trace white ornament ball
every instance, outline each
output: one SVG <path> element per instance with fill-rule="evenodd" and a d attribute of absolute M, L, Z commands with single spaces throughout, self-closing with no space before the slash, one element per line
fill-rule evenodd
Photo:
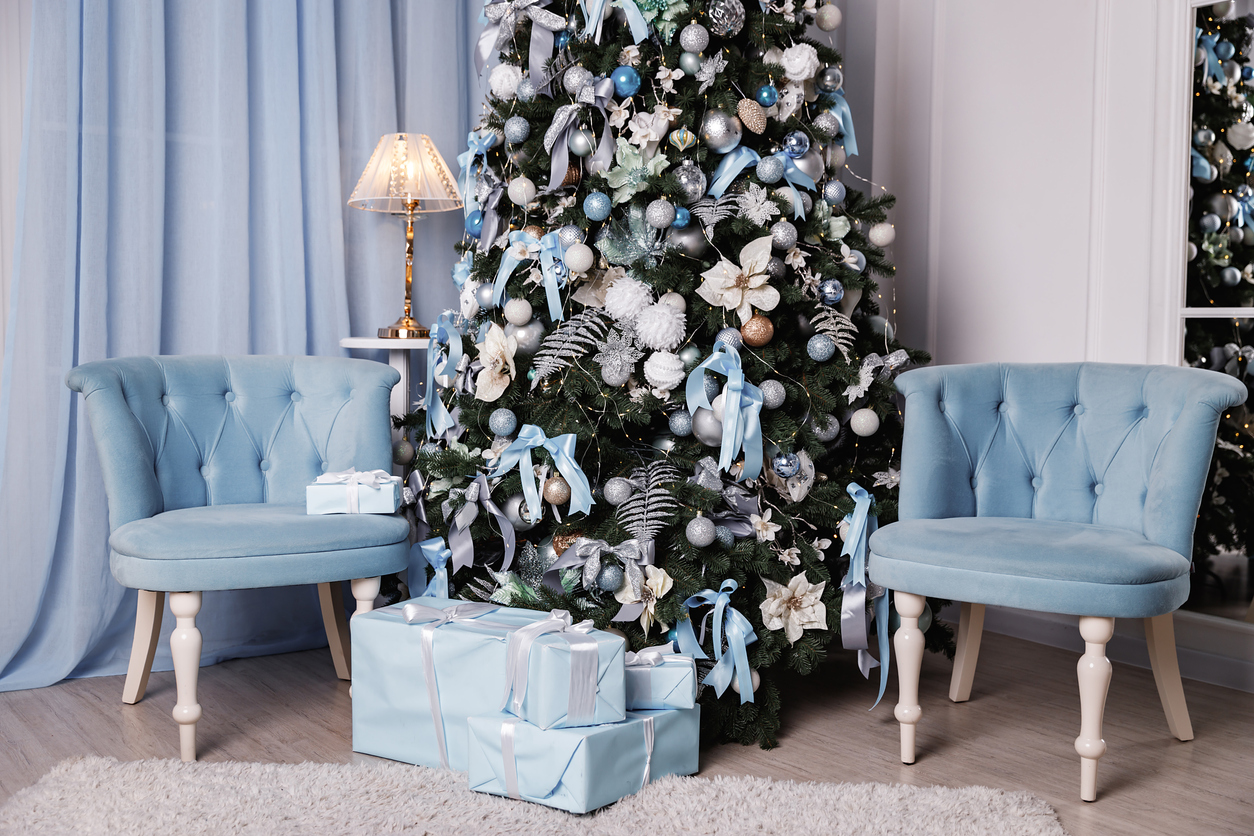
<path fill-rule="evenodd" d="M 673 351 L 683 340 L 685 335 L 686 317 L 684 313 L 670 305 L 658 302 L 644 307 L 636 317 L 635 327 L 641 344 L 656 351 Z"/>
<path fill-rule="evenodd" d="M 510 183 L 508 189 L 508 195 L 511 201 L 516 205 L 524 207 L 535 199 L 537 193 L 537 189 L 534 183 L 528 178 L 524 176 L 520 176 L 513 179 Z"/>
<path fill-rule="evenodd" d="M 717 447 L 721 445 L 723 426 L 710 409 L 698 408 L 693 413 L 692 433 L 704 446 Z"/>
<path fill-rule="evenodd" d="M 842 14 L 839 8 L 833 4 L 828 3 L 819 8 L 816 14 L 816 25 L 823 31 L 831 32 L 838 28 L 842 20 Z"/>
<path fill-rule="evenodd" d="M 507 321 L 512 324 L 518 326 L 522 326 L 530 322 L 533 313 L 531 304 L 526 299 L 512 299 L 506 303 L 504 310 L 504 315 Z"/>
<path fill-rule="evenodd" d="M 863 408 L 854 412 L 850 419 L 850 427 L 855 434 L 862 437 L 872 436 L 878 429 L 881 421 L 875 411 L 869 408 Z"/>
<path fill-rule="evenodd" d="M 500 64 L 491 71 L 489 78 L 489 87 L 492 94 L 498 98 L 504 100 L 512 99 L 515 95 L 522 78 L 522 72 L 519 67 L 508 64 Z"/>
<path fill-rule="evenodd" d="M 634 322 L 641 311 L 653 301 L 651 288 L 647 285 L 631 276 L 625 276 L 616 280 L 605 293 L 605 310 L 615 320 L 621 322 Z"/>
<path fill-rule="evenodd" d="M 575 243 L 567 248 L 563 257 L 563 261 L 569 271 L 579 273 L 586 272 L 594 265 L 595 255 L 591 247 L 583 243 Z"/>
<path fill-rule="evenodd" d="M 716 540 L 715 524 L 709 517 L 699 516 L 693 518 L 686 526 L 685 534 L 688 541 L 696 547 L 703 548 L 712 544 Z"/>
<path fill-rule="evenodd" d="M 895 229 L 892 224 L 885 222 L 875 224 L 869 229 L 867 237 L 872 244 L 878 247 L 883 248 L 892 244 L 895 239 Z"/>
<path fill-rule="evenodd" d="M 725 400 L 725 393 L 720 391 L 720 394 L 714 398 L 710 405 L 715 419 L 721 422 L 724 416 Z"/>
<path fill-rule="evenodd" d="M 648 357 L 644 364 L 644 372 L 646 379 L 650 385 L 658 389 L 670 391 L 676 389 L 683 381 L 686 376 L 683 361 L 676 355 L 667 351 L 656 351 Z"/>
<path fill-rule="evenodd" d="M 760 686 L 760 676 L 757 670 L 751 670 L 751 676 L 750 678 L 753 691 L 757 691 Z M 733 675 L 731 687 L 735 693 L 740 694 L 741 692 L 740 684 L 737 676 Z"/>
<path fill-rule="evenodd" d="M 686 311 L 686 301 L 683 295 L 673 290 L 662 295 L 659 299 L 659 303 L 668 305 L 681 312 Z"/>

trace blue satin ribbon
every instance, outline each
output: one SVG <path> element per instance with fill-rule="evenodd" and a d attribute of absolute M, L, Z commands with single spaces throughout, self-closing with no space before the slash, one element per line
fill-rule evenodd
<path fill-rule="evenodd" d="M 798 167 L 794 159 L 782 151 L 771 156 L 782 161 L 784 169 L 783 178 L 787 183 L 792 193 L 794 212 L 794 218 L 805 220 L 804 204 L 796 187 L 801 186 L 812 191 L 816 188 L 815 181 Z"/>
<path fill-rule="evenodd" d="M 579 0 L 584 11 L 586 23 L 584 36 L 594 35 L 594 41 L 599 44 L 600 40 L 603 12 L 608 0 Z M 648 24 L 634 0 L 621 0 L 620 5 L 624 12 L 633 38 L 633 43 L 638 44 L 648 37 Z"/>
<path fill-rule="evenodd" d="M 1222 68 L 1222 64 L 1214 49 L 1220 38 L 1220 34 L 1204 35 L 1201 27 L 1195 27 L 1195 48 L 1200 47 L 1205 51 L 1207 66 L 1207 77 L 1214 76 L 1219 80 L 1223 80 L 1225 76 Z"/>
<path fill-rule="evenodd" d="M 470 276 L 472 268 L 473 257 L 468 250 L 452 269 L 452 278 L 455 285 L 459 291 L 464 287 Z"/>
<path fill-rule="evenodd" d="M 566 283 L 557 276 L 556 264 L 564 264 L 563 259 L 564 255 L 558 232 L 549 232 L 541 237 L 539 257 L 546 295 L 550 320 L 556 322 L 564 319 L 559 289 Z"/>
<path fill-rule="evenodd" d="M 740 356 L 737 349 L 725 343 L 718 343 L 711 355 L 690 373 L 686 386 L 687 407 L 691 413 L 698 408 L 712 408 L 704 392 L 704 372 L 708 370 L 727 377 L 723 414 L 723 430 L 720 451 L 719 467 L 729 473 L 737 452 L 743 449 L 745 457 L 744 467 L 738 481 L 757 478 L 761 473 L 763 458 L 760 417 L 763 401 L 762 391 L 745 379 Z"/>
<path fill-rule="evenodd" d="M 1190 148 L 1191 162 L 1191 170 L 1192 176 L 1200 179 L 1204 179 L 1208 177 L 1210 172 L 1210 163 L 1194 148 Z M 1251 155 L 1250 159 L 1254 159 L 1254 155 Z"/>
<path fill-rule="evenodd" d="M 516 244 L 522 243 L 527 246 L 529 253 L 534 252 L 533 248 L 538 248 L 540 242 L 533 236 L 522 230 L 517 230 L 510 233 L 508 238 L 509 244 L 505 249 L 502 255 L 500 265 L 494 283 L 492 299 L 495 306 L 499 307 L 503 304 L 506 285 L 510 276 L 522 261 L 513 254 Z"/>
<path fill-rule="evenodd" d="M 858 154 L 856 138 L 851 110 L 842 92 L 838 91 L 826 94 L 832 105 L 827 109 L 838 117 L 841 123 L 843 136 L 841 141 L 848 156 L 853 156 Z"/>
<path fill-rule="evenodd" d="M 451 552 L 442 537 L 434 537 L 411 546 L 410 577 L 412 582 L 415 564 L 414 555 L 416 549 L 424 562 L 435 570 L 434 577 L 427 583 L 424 591 L 418 597 L 428 597 L 449 598 L 449 575 L 447 565 L 451 558 Z M 419 571 L 425 572 L 420 565 Z"/>
<path fill-rule="evenodd" d="M 729 605 L 731 594 L 739 588 L 737 582 L 731 578 L 723 581 L 718 592 L 708 588 L 686 599 L 683 605 L 686 612 L 693 607 L 713 604 L 714 608 L 705 618 L 713 617 L 713 634 L 712 641 L 716 663 L 702 682 L 714 687 L 720 698 L 731 683 L 734 674 L 739 684 L 741 704 L 754 702 L 751 670 L 747 657 L 747 645 L 756 641 L 757 637 L 750 622 L 738 611 Z M 680 652 L 701 659 L 708 659 L 701 646 L 705 635 L 705 620 L 703 619 L 700 641 L 693 633 L 691 617 L 680 619 L 675 629 Z M 722 646 L 724 632 L 727 638 L 728 652 L 724 653 Z"/>
<path fill-rule="evenodd" d="M 752 149 L 744 146 L 739 146 L 724 156 L 713 173 L 707 194 L 715 198 L 722 197 L 726 190 L 740 173 L 751 164 L 756 165 L 761 159 L 760 155 Z"/>
<path fill-rule="evenodd" d="M 570 513 L 588 512 L 594 503 L 587 477 L 573 457 L 576 439 L 575 434 L 569 433 L 550 439 L 540 427 L 526 423 L 519 431 L 517 438 L 502 452 L 490 477 L 499 477 L 517 465 L 521 479 L 523 493 L 528 507 L 533 513 L 542 507 L 534 471 L 531 450 L 542 447 L 549 452 L 558 471 L 568 482 L 571 490 Z"/>
<path fill-rule="evenodd" d="M 873 499 L 866 490 L 852 481 L 847 487 L 847 492 L 855 500 L 855 511 L 844 519 L 849 525 L 841 555 L 850 557 L 849 569 L 841 583 L 842 595 L 841 628 L 842 646 L 846 649 L 857 649 L 859 668 L 865 678 L 869 678 L 870 670 L 878 666 L 880 670 L 879 692 L 873 708 L 878 705 L 885 692 L 888 677 L 890 660 L 888 620 L 889 597 L 887 591 L 875 599 L 874 608 L 880 657 L 878 662 L 868 652 L 868 628 L 865 607 L 868 582 L 866 569 L 869 537 L 877 528 L 877 517 L 869 512 Z"/>
<path fill-rule="evenodd" d="M 425 387 L 423 405 L 426 412 L 425 432 L 428 439 L 437 437 L 455 426 L 454 420 L 438 395 L 435 378 L 439 376 L 451 376 L 463 357 L 462 337 L 453 324 L 451 311 L 445 311 L 439 315 L 436 322 L 431 326 L 427 350 Z M 447 347 L 447 352 L 440 351 L 442 345 Z"/>
<path fill-rule="evenodd" d="M 459 189 L 464 200 L 464 218 L 468 217 L 471 213 L 479 208 L 475 190 L 471 182 L 475 167 L 477 156 L 483 155 L 486 165 L 486 154 L 495 140 L 491 134 L 486 137 L 480 135 L 478 131 L 473 130 L 468 134 L 467 143 L 467 150 L 458 156 L 459 172 L 457 180 Z"/>
<path fill-rule="evenodd" d="M 1236 198 L 1238 206 L 1238 210 L 1233 219 L 1237 225 L 1242 227 L 1249 223 L 1254 223 L 1254 195 L 1244 198 Z"/>

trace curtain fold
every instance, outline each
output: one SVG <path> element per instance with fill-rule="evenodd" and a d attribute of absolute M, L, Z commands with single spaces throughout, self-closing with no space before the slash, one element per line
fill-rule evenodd
<path fill-rule="evenodd" d="M 92 359 L 140 354 L 240 353 L 336 355 L 340 337 L 366 335 L 397 317 L 403 288 L 403 231 L 399 219 L 349 208 L 344 202 L 381 134 L 399 131 L 428 132 L 452 162 L 476 112 L 470 32 L 482 0 L 344 0 L 222 0 L 212 3 L 147 0 L 43 0 L 33 6 L 31 78 L 23 145 L 14 282 L 0 405 L 0 555 L 6 582 L 0 589 L 0 690 L 44 686 L 67 676 L 123 673 L 129 653 L 136 595 L 115 583 L 108 570 L 107 509 L 91 433 L 80 403 L 61 382 L 69 368 Z M 313 647 L 325 643 L 312 587 L 208 593 L 200 616 L 205 662 Z M 456 301 L 447 278 L 461 226 L 460 212 L 424 221 L 418 240 L 416 315 L 425 322 Z M 154 667 L 170 669 L 165 637 Z"/>

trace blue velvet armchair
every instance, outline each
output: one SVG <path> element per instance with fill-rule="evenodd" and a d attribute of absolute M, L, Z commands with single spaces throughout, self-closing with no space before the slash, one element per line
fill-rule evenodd
<path fill-rule="evenodd" d="M 917 625 L 928 595 L 963 602 L 950 697 L 959 702 L 969 699 L 986 604 L 1076 615 L 1087 648 L 1078 665 L 1082 729 L 1074 744 L 1081 759 L 1081 798 L 1096 800 L 1096 764 L 1107 748 L 1100 731 L 1112 667 L 1104 654 L 1117 618 L 1143 618 L 1153 670 L 1171 733 L 1182 741 L 1193 737 L 1178 668 L 1171 614 L 1188 598 L 1192 537 L 1221 412 L 1246 400 L 1246 388 L 1231 376 L 1188 368 L 1081 363 L 1075 364 L 989 364 L 925 368 L 902 374 L 896 385 L 906 398 L 899 520 L 872 535 L 868 568 L 870 581 L 894 591 L 901 625 L 893 639 L 899 662 L 900 699 L 894 713 L 901 726 L 901 761 L 913 764 L 923 637 Z"/>
<path fill-rule="evenodd" d="M 380 576 L 406 568 L 409 525 L 402 517 L 382 515 L 306 515 L 305 487 L 326 471 L 391 469 L 389 394 L 400 375 L 383 364 L 343 358 L 251 356 L 124 357 L 84 364 L 68 372 L 67 386 L 83 394 L 101 463 L 110 516 L 110 566 L 117 581 L 140 592 L 134 639 L 123 702 L 137 703 L 146 689 L 167 594 L 177 623 L 170 640 L 178 693 L 173 715 L 179 725 L 182 760 L 195 761 L 195 728 L 201 712 L 196 693 L 202 639 L 195 623 L 203 591 L 318 583 L 323 615 L 338 676 L 350 678 L 349 646 L 339 582 L 350 578 L 358 612 L 369 611 L 378 592 Z"/>

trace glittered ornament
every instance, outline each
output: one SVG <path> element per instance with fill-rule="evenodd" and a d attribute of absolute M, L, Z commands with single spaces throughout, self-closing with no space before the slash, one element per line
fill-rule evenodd
<path fill-rule="evenodd" d="M 805 132 L 799 130 L 795 130 L 788 133 L 785 137 L 783 143 L 784 153 L 795 160 L 803 156 L 810 148 L 810 140 L 808 136 Z"/>
<path fill-rule="evenodd" d="M 534 183 L 528 178 L 524 176 L 519 176 L 511 180 L 508 187 L 508 195 L 511 201 L 516 205 L 524 207 L 536 198 L 537 189 Z"/>
<path fill-rule="evenodd" d="M 778 102 L 779 96 L 778 89 L 771 84 L 763 84 L 755 91 L 755 99 L 759 105 L 765 108 L 773 106 Z"/>
<path fill-rule="evenodd" d="M 769 343 L 774 336 L 774 326 L 770 319 L 759 313 L 753 316 L 739 329 L 744 343 L 752 347 L 759 348 Z"/>
<path fill-rule="evenodd" d="M 743 126 L 738 118 L 720 110 L 714 109 L 708 111 L 702 121 L 700 129 L 700 138 L 710 150 L 720 154 L 726 154 L 739 145 L 743 135 Z"/>
<path fill-rule="evenodd" d="M 590 155 L 596 146 L 597 140 L 594 134 L 589 130 L 585 128 L 577 130 L 571 132 L 567 142 L 568 149 L 570 153 L 578 157 L 585 157 Z"/>
<path fill-rule="evenodd" d="M 684 196 L 684 202 L 691 203 L 703 197 L 707 187 L 707 178 L 701 169 L 693 163 L 692 159 L 685 159 L 674 173 Z"/>
<path fill-rule="evenodd" d="M 545 229 L 536 223 L 523 227 L 522 231 L 533 238 L 540 239 L 545 233 Z"/>
<path fill-rule="evenodd" d="M 611 365 L 607 364 L 602 366 L 601 373 L 601 378 L 605 384 L 614 387 L 622 386 L 628 382 L 631 371 L 630 367 L 622 365 Z"/>
<path fill-rule="evenodd" d="M 590 220 L 596 222 L 602 221 L 609 217 L 612 205 L 608 195 L 598 191 L 588 194 L 583 203 L 583 210 L 586 217 Z"/>
<path fill-rule="evenodd" d="M 820 281 L 817 288 L 819 299 L 824 305 L 833 306 L 838 304 L 843 298 L 845 294 L 845 290 L 842 282 L 834 278 L 828 278 Z"/>
<path fill-rule="evenodd" d="M 493 96 L 503 100 L 508 100 L 514 97 L 522 80 L 522 73 L 519 67 L 507 64 L 499 64 L 490 72 L 488 81 L 490 90 Z"/>
<path fill-rule="evenodd" d="M 571 497 L 571 488 L 566 479 L 560 476 L 553 476 L 546 481 L 543 490 L 543 497 L 545 501 L 555 505 L 562 505 L 569 501 Z"/>
<path fill-rule="evenodd" d="M 836 416 L 829 414 L 819 414 L 811 417 L 810 424 L 817 439 L 821 442 L 826 443 L 832 441 L 839 435 L 841 425 L 839 420 Z"/>
<path fill-rule="evenodd" d="M 668 421 L 669 429 L 672 434 L 678 437 L 686 437 L 692 434 L 692 417 L 690 413 L 685 410 L 679 410 L 670 415 Z"/>
<path fill-rule="evenodd" d="M 722 548 L 727 549 L 733 548 L 735 544 L 735 539 L 734 534 L 729 527 L 721 525 L 716 525 L 715 530 L 715 539 Z"/>
<path fill-rule="evenodd" d="M 679 40 L 681 48 L 686 51 L 697 53 L 703 52 L 709 44 L 710 38 L 709 31 L 699 23 L 691 23 L 683 28 L 680 33 Z"/>
<path fill-rule="evenodd" d="M 701 548 L 706 547 L 714 543 L 716 536 L 714 523 L 709 517 L 699 516 L 693 518 L 687 525 L 685 531 L 686 539 L 694 546 Z"/>
<path fill-rule="evenodd" d="M 720 446 L 723 432 L 723 424 L 715 418 L 711 409 L 699 408 L 693 413 L 693 436 L 704 445 L 712 447 Z"/>
<path fill-rule="evenodd" d="M 656 351 L 667 352 L 674 350 L 683 340 L 685 335 L 686 317 L 684 312 L 671 305 L 658 302 L 647 306 L 640 310 L 635 319 L 635 326 L 638 339 L 641 344 Z"/>
<path fill-rule="evenodd" d="M 602 566 L 597 576 L 596 583 L 597 587 L 602 591 L 608 593 L 613 593 L 622 586 L 624 578 L 624 571 L 620 566 L 612 564 L 607 564 Z"/>
<path fill-rule="evenodd" d="M 393 463 L 400 465 L 409 465 L 413 460 L 416 452 L 414 446 L 407 439 L 400 439 L 393 447 Z"/>
<path fill-rule="evenodd" d="M 512 116 L 504 123 L 504 133 L 507 144 L 518 144 L 526 141 L 530 135 L 531 127 L 529 122 L 523 116 Z"/>
<path fill-rule="evenodd" d="M 895 229 L 892 224 L 886 222 L 882 222 L 873 225 L 869 230 L 867 236 L 869 241 L 874 245 L 882 248 L 891 245 L 895 239 Z"/>
<path fill-rule="evenodd" d="M 595 258 L 592 248 L 582 242 L 573 244 L 566 249 L 563 260 L 568 270 L 577 273 L 583 273 L 589 270 L 593 266 Z"/>
<path fill-rule="evenodd" d="M 768 156 L 761 159 L 756 166 L 756 175 L 761 182 L 769 185 L 778 182 L 782 177 L 784 173 L 784 163 L 779 159 L 772 156 Z"/>
<path fill-rule="evenodd" d="M 533 512 L 526 503 L 525 498 L 521 492 L 508 497 L 501 507 L 504 514 L 514 528 L 516 532 L 525 532 L 536 526 L 543 517 L 543 508 Z"/>
<path fill-rule="evenodd" d="M 709 242 L 700 226 L 695 224 L 682 228 L 672 227 L 668 232 L 666 243 L 667 247 L 678 251 L 692 258 L 699 258 L 704 255 L 709 248 Z"/>
<path fill-rule="evenodd" d="M 838 66 L 828 66 L 821 70 L 815 77 L 815 86 L 819 91 L 827 93 L 833 93 L 839 91 L 843 86 L 843 73 Z"/>
<path fill-rule="evenodd" d="M 667 200 L 660 198 L 652 201 L 647 205 L 645 212 L 645 218 L 648 225 L 656 229 L 664 229 L 672 224 L 675 218 L 675 207 Z"/>
<path fill-rule="evenodd" d="M 635 489 L 631 482 L 622 477 L 611 477 L 604 485 L 602 492 L 606 502 L 612 506 L 618 506 L 630 498 Z"/>
<path fill-rule="evenodd" d="M 653 301 L 651 287 L 630 275 L 619 277 L 606 291 L 604 308 L 613 319 L 620 322 L 634 322 L 639 313 Z"/>
<path fill-rule="evenodd" d="M 880 425 L 880 420 L 876 412 L 869 408 L 863 408 L 854 412 L 850 419 L 850 428 L 857 436 L 866 437 L 872 435 L 877 431 Z"/>
<path fill-rule="evenodd" d="M 657 389 L 668 391 L 674 390 L 684 381 L 685 374 L 682 361 L 678 356 L 667 351 L 656 351 L 647 358 L 644 364 L 644 371 L 645 377 L 649 384 Z"/>
<path fill-rule="evenodd" d="M 801 470 L 801 463 L 799 457 L 794 453 L 789 452 L 787 453 L 782 452 L 775 455 L 771 461 L 771 468 L 780 478 L 787 479 L 795 475 Z"/>
<path fill-rule="evenodd" d="M 828 3 L 819 8 L 816 14 L 815 22 L 819 29 L 829 32 L 834 30 L 839 27 L 842 19 L 842 14 L 839 8 L 835 4 Z"/>
<path fill-rule="evenodd" d="M 509 300 L 504 307 L 504 316 L 509 323 L 519 326 L 524 325 L 531 320 L 533 311 L 530 303 L 525 299 L 518 298 Z"/>
<path fill-rule="evenodd" d="M 829 204 L 834 206 L 839 204 L 844 201 L 848 190 L 842 182 L 835 180 L 830 180 L 823 184 L 822 191 L 823 200 Z"/>
<path fill-rule="evenodd" d="M 577 161 L 570 161 L 568 165 L 566 174 L 561 185 L 563 188 L 572 186 L 576 186 L 580 183 L 582 176 L 582 169 L 581 164 Z"/>
<path fill-rule="evenodd" d="M 798 234 L 796 227 L 788 221 L 781 220 L 771 226 L 770 231 L 773 249 L 788 251 L 797 244 Z"/>
<path fill-rule="evenodd" d="M 697 136 L 692 131 L 685 127 L 680 127 L 670 132 L 668 141 L 673 147 L 682 152 L 696 144 L 697 140 Z"/>
<path fill-rule="evenodd" d="M 823 111 L 814 117 L 812 124 L 815 129 L 830 136 L 838 136 L 842 130 L 842 125 L 838 117 L 830 111 Z"/>
<path fill-rule="evenodd" d="M 766 409 L 771 410 L 777 409 L 784 404 L 786 397 L 786 390 L 782 382 L 772 379 L 768 379 L 761 382 L 759 386 L 763 396 L 763 405 Z"/>
<path fill-rule="evenodd" d="M 583 242 L 585 237 L 584 230 L 573 224 L 568 224 L 563 226 L 558 230 L 559 242 L 564 249 L 567 249 L 574 244 Z"/>
<path fill-rule="evenodd" d="M 716 334 L 715 341 L 716 346 L 720 343 L 725 344 L 737 349 L 741 347 L 743 339 L 739 329 L 729 326 L 722 329 Z"/>
<path fill-rule="evenodd" d="M 766 268 L 767 275 L 774 281 L 783 280 L 787 273 L 787 265 L 783 260 L 776 256 L 772 256 L 768 261 Z"/>
<path fill-rule="evenodd" d="M 722 37 L 733 37 L 740 32 L 745 22 L 745 10 L 741 0 L 711 0 L 707 6 L 706 13 L 709 20 L 711 31 Z"/>
<path fill-rule="evenodd" d="M 641 76 L 635 68 L 630 66 L 620 66 L 613 71 L 611 78 L 614 85 L 616 94 L 621 98 L 626 98 L 635 94 L 641 86 Z"/>
<path fill-rule="evenodd" d="M 593 79 L 593 75 L 591 71 L 579 65 L 575 65 L 568 68 L 563 75 L 562 82 L 563 87 L 568 94 L 576 96 L 584 86 L 591 83 Z"/>
<path fill-rule="evenodd" d="M 763 107 L 752 99 L 746 98 L 740 100 L 737 107 L 737 114 L 745 128 L 755 134 L 763 134 L 767 124 L 767 118 Z"/>
<path fill-rule="evenodd" d="M 816 334 L 811 337 L 807 343 L 807 353 L 814 360 L 820 362 L 824 362 L 831 359 L 835 352 L 835 343 L 830 337 L 824 334 Z"/>
<path fill-rule="evenodd" d="M 681 54 L 679 61 L 679 67 L 683 72 L 689 76 L 695 76 L 699 71 L 701 67 L 701 58 L 696 52 L 686 51 Z"/>
<path fill-rule="evenodd" d="M 533 101 L 537 93 L 534 83 L 529 77 L 523 77 L 520 81 L 516 88 L 516 98 L 524 103 Z"/>
<path fill-rule="evenodd" d="M 489 418 L 489 428 L 494 435 L 501 436 L 509 436 L 513 434 L 517 428 L 518 424 L 517 417 L 513 411 L 507 408 L 498 408 L 492 412 Z"/>

